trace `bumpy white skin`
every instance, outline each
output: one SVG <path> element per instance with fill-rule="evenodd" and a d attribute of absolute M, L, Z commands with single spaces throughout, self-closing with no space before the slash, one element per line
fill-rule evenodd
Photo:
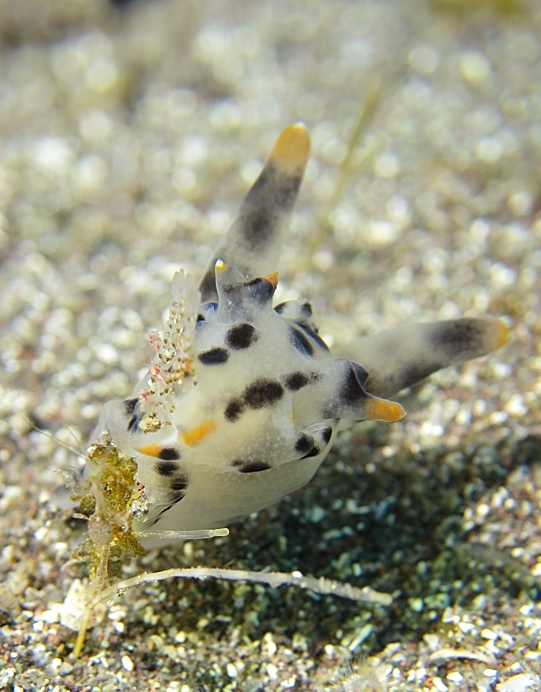
<path fill-rule="evenodd" d="M 288 303 L 273 309 L 271 300 L 276 286 L 268 277 L 246 281 L 238 271 L 219 262 L 216 273 L 219 303 L 207 305 L 200 317 L 194 339 L 196 385 L 191 377 L 184 381 L 172 412 L 160 411 L 160 421 L 169 423 L 153 433 L 139 430 L 145 398 L 107 404 L 104 425 L 123 452 L 137 459 L 139 479 L 152 506 L 144 525 L 148 527 L 162 513 L 153 530 L 186 530 L 219 527 L 268 506 L 309 481 L 329 451 L 338 418 L 360 420 L 367 418 L 399 419 L 404 413 L 400 405 L 371 396 L 361 387 L 367 372 L 347 359 L 334 359 L 313 328 L 308 304 Z"/>
<path fill-rule="evenodd" d="M 283 130 L 262 173 L 247 196 L 232 227 L 221 243 L 200 286 L 203 300 L 190 346 L 194 358 L 189 372 L 173 384 L 166 398 L 170 405 L 155 407 L 156 397 L 149 397 L 144 384 L 137 387 L 129 401 L 107 403 L 94 436 L 107 430 L 116 446 L 138 462 L 138 474 L 151 508 L 136 528 L 142 531 L 184 531 L 221 527 L 277 502 L 280 498 L 308 483 L 330 450 L 339 419 L 396 421 L 406 414 L 400 405 L 367 393 L 389 396 L 443 367 L 489 352 L 506 342 L 508 332 L 501 321 L 491 318 L 406 326 L 374 336 L 358 339 L 342 349 L 343 358 L 334 358 L 318 335 L 308 303 L 294 302 L 272 307 L 277 275 L 263 276 L 275 268 L 280 252 L 282 231 L 293 208 L 308 156 L 309 140 L 304 126 L 296 125 Z M 144 419 L 153 408 L 162 427 L 149 432 Z M 157 539 L 147 539 L 149 546 Z"/>

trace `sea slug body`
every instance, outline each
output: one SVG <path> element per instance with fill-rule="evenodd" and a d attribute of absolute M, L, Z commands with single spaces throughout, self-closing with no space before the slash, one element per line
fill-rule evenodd
<path fill-rule="evenodd" d="M 318 333 L 309 303 L 302 300 L 273 305 L 282 238 L 297 197 L 309 153 L 309 136 L 303 124 L 287 127 L 279 136 L 267 162 L 241 206 L 232 226 L 222 239 L 199 286 L 181 270 L 174 277 L 168 323 L 162 333 L 150 335 L 156 354 L 149 372 L 127 400 L 106 403 L 92 441 L 108 438 L 125 456 L 135 460 L 146 504 L 133 523 L 138 532 L 186 531 L 221 527 L 271 505 L 309 481 L 330 451 L 340 419 L 398 421 L 406 414 L 401 405 L 382 397 L 390 397 L 441 368 L 485 354 L 503 345 L 509 336 L 503 321 L 489 317 L 405 325 L 371 336 L 360 337 L 333 354 Z M 150 545 L 158 539 L 149 536 L 144 543 Z"/>

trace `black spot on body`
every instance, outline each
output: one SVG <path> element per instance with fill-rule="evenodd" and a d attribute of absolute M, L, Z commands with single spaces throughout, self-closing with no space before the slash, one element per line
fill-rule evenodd
<path fill-rule="evenodd" d="M 272 162 L 268 162 L 262 172 L 254 187 L 256 187 L 261 181 L 263 190 L 262 188 L 261 192 L 270 199 L 274 206 L 280 207 L 285 211 L 289 211 L 295 202 L 302 179 L 302 171 L 289 175 L 278 169 Z"/>
<path fill-rule="evenodd" d="M 156 463 L 155 468 L 158 474 L 162 476 L 167 478 L 171 477 L 176 473 L 178 469 L 178 465 L 172 461 L 163 461 Z"/>
<path fill-rule="evenodd" d="M 243 240 L 250 251 L 262 251 L 266 245 L 271 243 L 277 230 L 280 211 L 289 211 L 295 202 L 302 179 L 302 172 L 290 176 L 277 169 L 272 162 L 268 162 L 248 193 L 242 206 L 239 220 L 242 231 Z"/>
<path fill-rule="evenodd" d="M 262 307 L 271 302 L 275 289 L 275 287 L 271 281 L 263 277 L 259 277 L 241 284 L 236 284 L 224 287 L 224 290 L 227 294 L 227 298 L 230 303 L 240 306 L 244 305 L 248 302 L 259 307 Z"/>
<path fill-rule="evenodd" d="M 321 453 L 321 450 L 316 446 L 314 446 L 310 452 L 306 454 L 302 457 L 303 459 L 312 457 L 317 456 Z"/>
<path fill-rule="evenodd" d="M 134 412 L 136 406 L 138 402 L 138 398 L 132 398 L 130 399 L 124 400 L 124 409 L 126 416 L 131 416 Z"/>
<path fill-rule="evenodd" d="M 299 390 L 310 383 L 310 378 L 306 375 L 300 371 L 292 373 L 286 377 L 285 384 L 286 388 L 291 391 L 295 392 Z"/>
<path fill-rule="evenodd" d="M 158 454 L 158 458 L 162 460 L 171 461 L 180 459 L 180 454 L 178 450 L 172 447 L 164 447 Z"/>
<path fill-rule="evenodd" d="M 224 414 L 226 419 L 232 422 L 236 421 L 238 419 L 244 408 L 242 402 L 238 399 L 234 399 L 228 404 L 225 410 Z"/>
<path fill-rule="evenodd" d="M 438 324 L 431 338 L 431 344 L 436 351 L 442 351 L 447 357 L 455 359 L 463 354 L 468 354 L 472 349 L 477 348 L 483 343 L 483 339 L 484 333 L 477 320 L 463 318 L 465 319 L 452 320 Z"/>
<path fill-rule="evenodd" d="M 264 462 L 260 461 L 254 461 L 256 462 L 251 462 L 241 468 L 241 473 L 250 473 L 262 471 L 270 469 L 270 465 Z"/>
<path fill-rule="evenodd" d="M 306 316 L 307 317 L 311 317 L 313 313 L 312 307 L 310 303 L 306 302 L 301 307 L 302 314 Z"/>
<path fill-rule="evenodd" d="M 261 306 L 265 305 L 271 301 L 276 288 L 274 284 L 268 279 L 264 277 L 259 277 L 244 283 L 244 288 L 249 290 L 247 291 L 251 301 Z"/>
<path fill-rule="evenodd" d="M 128 432 L 133 432 L 137 430 L 138 424 L 138 419 L 137 415 L 133 415 L 128 423 L 128 424 L 127 428 Z"/>
<path fill-rule="evenodd" d="M 357 375 L 352 363 L 349 363 L 347 368 L 346 373 L 340 388 L 340 397 L 343 402 L 348 405 L 354 405 L 368 396 L 363 389 L 357 377 Z"/>
<path fill-rule="evenodd" d="M 322 430 L 320 434 L 321 435 L 321 439 L 326 443 L 324 444 L 328 444 L 332 436 L 332 429 L 331 427 L 327 427 Z"/>
<path fill-rule="evenodd" d="M 209 267 L 200 285 L 199 289 L 201 293 L 203 300 L 211 298 L 216 296 L 216 292 L 215 269 L 214 264 L 218 258 L 214 258 Z"/>
<path fill-rule="evenodd" d="M 319 372 L 311 372 L 307 374 L 299 371 L 290 374 L 286 377 L 285 384 L 286 388 L 291 391 L 294 392 L 299 390 L 305 386 L 318 382 L 322 378 Z"/>
<path fill-rule="evenodd" d="M 351 360 L 351 365 L 359 382 L 363 388 L 369 377 L 369 373 L 361 366 L 357 363 Z"/>
<path fill-rule="evenodd" d="M 312 437 L 304 433 L 297 439 L 294 450 L 308 457 L 314 449 L 314 441 Z"/>
<path fill-rule="evenodd" d="M 214 316 L 218 309 L 218 303 L 212 301 L 204 304 L 202 307 L 203 312 L 200 316 L 204 322 L 210 318 Z"/>
<path fill-rule="evenodd" d="M 235 460 L 231 462 L 231 466 L 238 469 L 241 473 L 251 473 L 270 469 L 270 465 L 265 462 L 258 460 L 252 461 Z"/>
<path fill-rule="evenodd" d="M 296 200 L 302 180 L 302 173 L 299 175 L 284 177 L 276 195 L 276 203 L 286 211 L 292 207 Z"/>
<path fill-rule="evenodd" d="M 283 397 L 284 390 L 280 382 L 274 380 L 264 379 L 259 379 L 248 386 L 244 392 L 243 399 L 246 406 L 253 409 L 258 409 L 272 405 Z"/>
<path fill-rule="evenodd" d="M 205 365 L 220 365 L 225 363 L 228 361 L 229 355 L 228 351 L 226 349 L 217 347 L 204 352 L 199 354 L 198 358 L 201 363 Z"/>
<path fill-rule="evenodd" d="M 273 236 L 276 224 L 276 214 L 274 209 L 269 206 L 263 206 L 258 208 L 250 209 L 249 213 L 244 216 L 241 221 L 243 234 L 243 238 L 251 251 L 261 250 Z"/>
<path fill-rule="evenodd" d="M 297 325 L 322 349 L 329 352 L 329 349 L 327 345 L 319 335 L 308 325 L 302 322 L 298 322 Z"/>
<path fill-rule="evenodd" d="M 311 304 L 307 302 L 300 305 L 293 301 L 287 301 L 281 303 L 274 307 L 275 312 L 280 315 L 286 313 L 288 318 L 296 321 L 297 324 L 302 325 L 306 325 L 312 332 L 314 331 L 308 322 L 312 316 L 312 309 Z"/>
<path fill-rule="evenodd" d="M 183 491 L 187 488 L 188 484 L 186 476 L 180 476 L 171 481 L 170 486 L 171 490 L 176 491 Z"/>
<path fill-rule="evenodd" d="M 248 348 L 258 340 L 258 336 L 255 328 L 250 323 L 240 323 L 230 328 L 226 334 L 225 339 L 227 346 L 234 350 L 242 350 Z"/>
<path fill-rule="evenodd" d="M 300 352 L 308 356 L 313 357 L 314 353 L 314 350 L 312 345 L 307 338 L 297 327 L 291 326 L 289 331 L 290 341 L 295 348 Z"/>

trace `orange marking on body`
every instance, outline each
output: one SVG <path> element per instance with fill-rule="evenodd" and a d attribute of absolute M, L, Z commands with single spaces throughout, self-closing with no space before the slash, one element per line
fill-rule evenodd
<path fill-rule="evenodd" d="M 288 175 L 295 175 L 304 170 L 309 156 L 310 146 L 310 138 L 307 130 L 304 124 L 300 123 L 287 127 L 280 133 L 270 154 L 269 159 L 276 167 Z"/>
<path fill-rule="evenodd" d="M 366 401 L 364 413 L 367 419 L 384 421 L 387 422 L 395 422 L 403 418 L 406 414 L 406 412 L 402 406 L 398 403 L 374 397 Z"/>
<path fill-rule="evenodd" d="M 161 445 L 154 443 L 155 444 L 148 445 L 144 447 L 139 448 L 139 452 L 142 454 L 154 457 L 158 457 L 159 453 L 161 452 L 163 448 Z"/>
<path fill-rule="evenodd" d="M 188 446 L 197 446 L 205 437 L 216 429 L 217 423 L 212 420 L 208 420 L 186 432 L 181 434 L 182 441 Z"/>

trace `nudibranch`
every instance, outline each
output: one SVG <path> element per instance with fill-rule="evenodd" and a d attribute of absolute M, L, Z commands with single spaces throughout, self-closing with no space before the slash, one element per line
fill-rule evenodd
<path fill-rule="evenodd" d="M 282 238 L 295 203 L 309 154 L 310 139 L 303 123 L 287 127 L 279 136 L 262 171 L 245 198 L 233 224 L 220 243 L 199 286 L 181 270 L 174 276 L 168 322 L 163 332 L 150 335 L 155 354 L 151 368 L 129 399 L 106 403 L 93 440 L 107 439 L 126 457 L 134 461 L 142 499 L 133 525 L 138 533 L 153 532 L 146 542 L 153 545 L 155 533 L 220 528 L 273 504 L 310 481 L 332 447 L 339 420 L 398 422 L 406 413 L 400 404 L 381 397 L 389 397 L 441 368 L 486 354 L 507 342 L 508 329 L 500 319 L 489 317 L 407 325 L 358 339 L 333 354 L 318 333 L 310 304 L 301 300 L 273 305 Z"/>

